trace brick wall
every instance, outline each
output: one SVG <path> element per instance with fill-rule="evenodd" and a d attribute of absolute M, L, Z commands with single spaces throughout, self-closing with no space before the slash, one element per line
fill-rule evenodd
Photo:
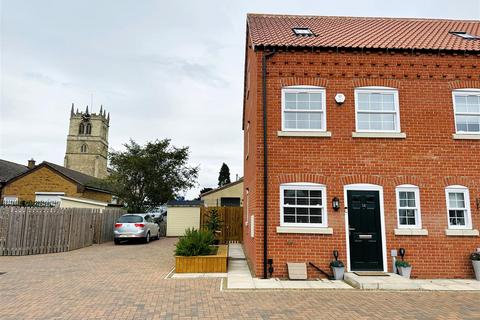
<path fill-rule="evenodd" d="M 448 185 L 458 184 L 469 187 L 473 228 L 480 229 L 480 213 L 475 203 L 476 198 L 480 198 L 480 140 L 454 140 L 455 127 L 452 100 L 452 88 L 480 88 L 480 61 L 478 55 L 431 53 L 346 51 L 306 50 L 300 51 L 277 52 L 268 62 L 267 97 L 268 101 L 269 193 L 269 258 L 274 258 L 275 276 L 286 277 L 286 262 L 302 262 L 311 261 L 328 270 L 332 249 L 339 249 L 341 260 L 346 261 L 346 245 L 345 222 L 343 210 L 336 212 L 331 211 L 331 197 L 340 197 L 342 209 L 345 202 L 343 189 L 345 184 L 364 183 L 376 184 L 383 187 L 388 265 L 391 269 L 389 250 L 404 247 L 407 251 L 406 259 L 413 263 L 413 276 L 422 278 L 461 277 L 471 278 L 474 274 L 467 255 L 480 245 L 480 237 L 460 237 L 446 236 L 447 220 L 445 189 Z M 261 51 L 254 52 L 250 47 L 247 51 L 249 71 L 250 94 L 245 104 L 245 123 L 250 122 L 250 129 L 255 131 L 255 138 L 250 140 L 250 156 L 245 162 L 245 187 L 250 189 L 250 211 L 255 214 L 256 237 L 254 242 L 247 237 L 249 228 L 245 228 L 245 244 L 246 252 L 258 276 L 262 275 L 263 231 L 263 157 Z M 276 234 L 276 228 L 280 223 L 279 185 L 287 182 L 313 182 L 326 184 L 328 199 L 326 199 L 329 225 L 334 231 L 332 235 Z M 332 132 L 332 138 L 277 137 L 277 131 L 281 130 L 281 88 L 288 85 L 315 85 L 326 87 L 327 130 Z M 351 138 L 355 129 L 354 88 L 360 86 L 385 86 L 397 88 L 399 93 L 401 131 L 406 133 L 406 139 Z M 397 225 L 395 187 L 401 184 L 414 184 L 420 188 L 422 227 L 428 230 L 428 236 L 395 236 L 394 231 Z M 334 102 L 335 93 L 343 93 L 347 98 L 341 107 Z M 311 277 L 319 276 L 314 270 L 308 270 Z"/>
<path fill-rule="evenodd" d="M 63 177 L 47 167 L 43 167 L 7 184 L 2 190 L 2 196 L 17 196 L 18 201 L 35 201 L 35 192 L 64 192 L 66 196 L 70 197 L 83 198 L 107 202 L 111 202 L 111 196 L 110 194 L 89 190 L 82 190 L 78 188 L 77 184 Z"/>

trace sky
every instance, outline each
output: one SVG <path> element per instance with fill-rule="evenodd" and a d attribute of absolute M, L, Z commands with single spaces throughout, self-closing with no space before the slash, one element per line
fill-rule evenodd
<path fill-rule="evenodd" d="M 187 198 L 195 198 L 202 187 L 213 187 L 217 185 L 218 174 L 223 161 L 230 167 L 232 181 L 243 175 L 242 108 L 246 13 L 261 13 L 356 16 L 414 17 L 480 20 L 480 0 L 410 1 L 337 0 L 333 1 L 285 1 L 195 0 L 185 1 L 115 0 L 49 1 L 0 0 L 0 158 L 24 164 L 32 157 L 38 162 L 48 161 L 63 165 L 71 104 L 83 110 L 87 104 L 97 113 L 101 104 L 110 112 L 109 148 L 122 151 L 124 143 L 132 139 L 141 144 L 157 139 L 170 138 L 174 146 L 190 146 L 190 165 L 200 167 L 198 186 L 184 193 Z"/>

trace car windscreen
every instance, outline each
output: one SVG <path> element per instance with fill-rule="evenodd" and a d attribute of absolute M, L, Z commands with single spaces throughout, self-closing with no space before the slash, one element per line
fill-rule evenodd
<path fill-rule="evenodd" d="M 136 223 L 143 222 L 143 218 L 141 216 L 133 215 L 123 215 L 125 216 L 121 216 L 118 220 L 119 223 Z"/>

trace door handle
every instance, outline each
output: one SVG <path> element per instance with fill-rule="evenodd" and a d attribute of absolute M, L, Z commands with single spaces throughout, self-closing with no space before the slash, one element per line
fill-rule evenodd
<path fill-rule="evenodd" d="M 349 228 L 349 231 L 355 231 L 357 229 L 353 228 Z"/>
<path fill-rule="evenodd" d="M 362 234 L 358 236 L 360 240 L 361 239 L 372 239 L 373 236 L 368 234 L 369 235 Z"/>

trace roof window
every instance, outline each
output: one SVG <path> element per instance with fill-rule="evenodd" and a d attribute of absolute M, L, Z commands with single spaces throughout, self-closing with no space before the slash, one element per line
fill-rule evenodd
<path fill-rule="evenodd" d="M 294 27 L 292 29 L 295 35 L 306 36 L 313 36 L 314 34 L 309 28 L 303 27 Z"/>
<path fill-rule="evenodd" d="M 475 35 L 470 34 L 464 31 L 451 31 L 448 33 L 464 38 L 462 39 L 473 40 L 480 40 L 480 37 Z"/>

